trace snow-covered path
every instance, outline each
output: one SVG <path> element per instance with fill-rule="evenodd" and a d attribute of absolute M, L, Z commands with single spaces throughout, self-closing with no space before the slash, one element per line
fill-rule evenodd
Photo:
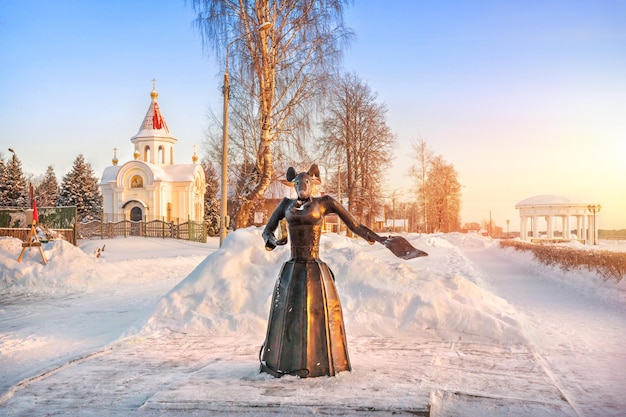
<path fill-rule="evenodd" d="M 565 397 L 580 416 L 609 415 L 622 415 L 626 409 L 626 373 L 615 371 L 626 367 L 626 306 L 620 303 L 617 294 L 604 291 L 602 287 L 593 287 L 590 282 L 575 282 L 576 277 L 559 270 L 538 266 L 529 255 L 512 254 L 512 249 L 503 250 L 495 247 L 484 250 L 464 249 L 465 254 L 480 272 L 487 288 L 508 301 L 521 315 L 525 334 L 530 340 L 539 362 L 543 365 Z"/>
<path fill-rule="evenodd" d="M 154 311 L 155 304 L 208 254 L 216 249 L 215 245 L 152 239 L 148 242 L 138 237 L 110 242 L 99 260 L 92 255 L 98 247 L 103 248 L 103 242 L 98 240 L 83 241 L 80 250 L 75 248 L 64 254 L 55 253 L 55 261 L 63 260 L 59 268 L 40 265 L 37 258 L 24 260 L 25 275 L 29 275 L 36 285 L 26 288 L 18 286 L 10 287 L 11 291 L 0 291 L 0 389 L 0 400 L 17 384 L 99 350 L 120 338 L 138 331 Z M 4 275 L 11 276 L 12 269 L 20 271 L 13 257 L 4 259 Z"/>
<path fill-rule="evenodd" d="M 158 282 L 151 285 L 133 285 L 125 289 L 123 293 L 113 290 L 104 292 L 41 296 L 1 296 L 0 301 L 4 314 L 0 314 L 0 327 L 4 330 L 0 336 L 3 355 L 0 355 L 0 392 L 4 393 L 15 383 L 54 368 L 67 362 L 93 352 L 120 338 L 139 329 L 151 315 L 158 300 L 177 283 L 170 279 Z"/>

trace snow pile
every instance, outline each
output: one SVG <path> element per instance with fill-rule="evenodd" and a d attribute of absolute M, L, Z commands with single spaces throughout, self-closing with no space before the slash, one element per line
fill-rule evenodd
<path fill-rule="evenodd" d="M 156 312 L 147 324 L 146 329 L 159 330 L 163 329 L 184 332 L 202 332 L 214 334 L 256 332 L 263 327 L 267 317 L 271 293 L 273 289 L 273 280 L 278 273 L 276 263 L 273 259 L 275 255 L 264 250 L 259 229 L 244 229 L 230 234 L 223 244 L 221 249 L 209 255 L 179 284 L 170 291 L 158 305 Z M 288 259 L 289 253 L 282 248 L 275 250 L 283 260 Z"/>
<path fill-rule="evenodd" d="M 84 241 L 77 247 L 62 239 L 41 243 L 47 262 L 44 266 L 38 247 L 27 248 L 19 264 L 17 259 L 22 249 L 22 240 L 3 236 L 0 241 L 0 291 L 16 294 L 49 294 L 91 291 L 117 284 L 151 282 L 158 278 L 164 279 L 183 276 L 188 273 L 190 264 L 195 266 L 208 251 L 206 244 L 190 242 L 185 252 L 176 241 L 151 239 L 148 243 L 145 238 L 135 237 L 115 240 L 114 244 L 107 248 L 106 241 L 96 240 Z M 158 270 L 168 270 L 168 276 L 158 277 Z M 99 248 L 100 254 L 96 256 Z"/>
<path fill-rule="evenodd" d="M 411 235 L 414 246 L 428 251 L 431 256 L 407 261 L 397 258 L 381 245 L 370 246 L 363 240 L 325 234 L 320 243 L 320 258 L 328 264 L 335 274 L 337 286 L 342 302 L 348 336 L 419 336 L 431 338 L 478 340 L 507 344 L 526 343 L 515 316 L 515 311 L 503 300 L 477 285 L 477 278 L 464 274 L 468 261 L 455 246 L 440 236 L 422 236 Z M 161 301 L 145 329 L 153 332 L 168 331 L 208 334 L 244 334 L 263 339 L 274 284 L 282 265 L 291 256 L 288 245 L 267 253 L 263 248 L 260 228 L 247 228 L 230 234 L 221 249 L 211 254 Z M 449 269 L 450 263 L 459 267 Z"/>
<path fill-rule="evenodd" d="M 108 277 L 114 276 L 109 268 L 102 268 L 97 264 L 95 256 L 90 256 L 77 247 L 63 240 L 54 240 L 41 245 L 48 262 L 45 266 L 37 247 L 27 248 L 20 264 L 16 261 L 22 249 L 22 240 L 14 238 L 1 238 L 0 243 L 0 262 L 3 266 L 0 278 L 0 290 L 17 293 L 22 292 L 47 294 L 63 291 L 85 290 L 101 282 L 111 281 Z"/>

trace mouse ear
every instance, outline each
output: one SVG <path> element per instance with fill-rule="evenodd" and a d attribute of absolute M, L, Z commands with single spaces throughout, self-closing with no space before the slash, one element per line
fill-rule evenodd
<path fill-rule="evenodd" d="M 320 171 L 318 165 L 314 163 L 310 168 L 308 172 L 308 173 L 311 178 L 311 179 L 314 184 L 321 184 L 320 173 Z"/>
<path fill-rule="evenodd" d="M 296 172 L 294 168 L 293 167 L 289 167 L 286 174 L 286 178 L 288 182 L 292 182 L 293 180 L 296 176 Z"/>

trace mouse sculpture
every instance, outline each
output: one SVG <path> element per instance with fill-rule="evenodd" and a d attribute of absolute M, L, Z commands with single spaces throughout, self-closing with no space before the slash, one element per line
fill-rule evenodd
<path fill-rule="evenodd" d="M 274 232 L 282 219 L 287 219 L 292 258 L 283 265 L 274 289 L 265 341 L 260 352 L 261 371 L 277 377 L 292 375 L 303 377 L 332 376 L 339 372 L 351 370 L 341 305 L 334 282 L 335 278 L 329 267 L 319 259 L 319 245 L 324 215 L 336 213 L 350 230 L 370 243 L 381 242 L 397 256 L 408 259 L 428 254 L 415 248 L 402 237 L 382 237 L 360 223 L 340 204 L 330 196 L 312 197 L 313 186 L 320 183 L 319 168 L 314 163 L 308 172 L 297 173 L 291 166 L 287 171 L 286 180 L 293 185 L 297 195 L 296 199 L 283 198 L 271 216 L 262 234 L 267 251 L 287 243 L 287 238 L 277 239 Z"/>

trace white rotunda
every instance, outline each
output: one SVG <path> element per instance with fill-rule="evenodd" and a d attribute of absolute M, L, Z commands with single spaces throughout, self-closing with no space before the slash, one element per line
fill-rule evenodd
<path fill-rule="evenodd" d="M 601 205 L 593 205 L 581 200 L 561 195 L 539 195 L 518 202 L 514 207 L 519 210 L 520 218 L 520 236 L 522 240 L 577 240 L 582 243 L 593 244 L 597 243 L 597 217 Z M 558 224 L 560 221 L 560 229 Z"/>

